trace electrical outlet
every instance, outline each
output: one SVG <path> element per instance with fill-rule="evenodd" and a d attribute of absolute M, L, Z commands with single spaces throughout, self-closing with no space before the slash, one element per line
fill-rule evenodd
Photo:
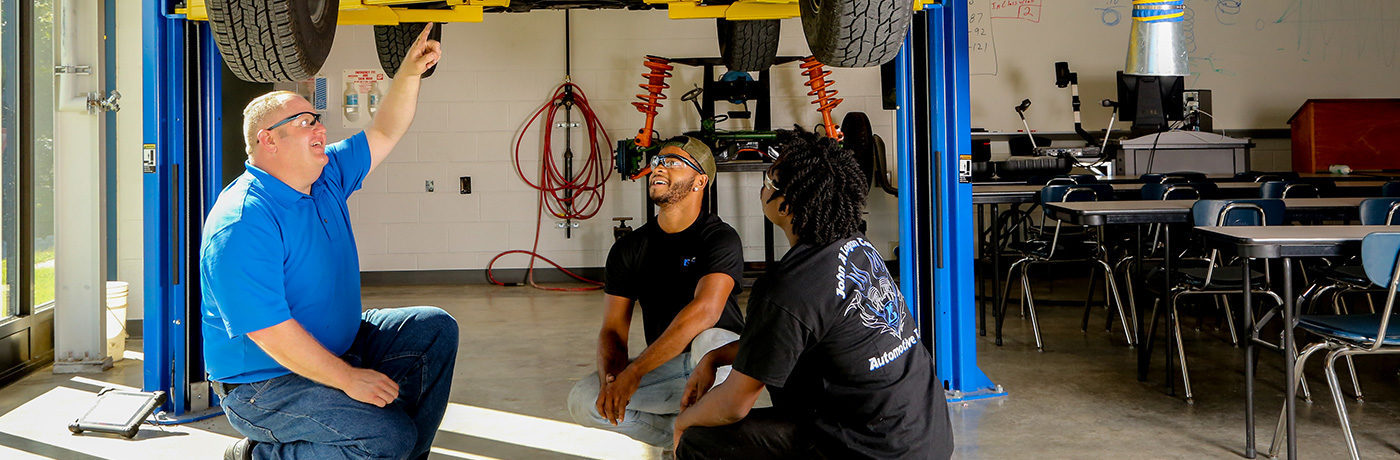
<path fill-rule="evenodd" d="M 471 194 L 471 176 L 463 176 L 459 178 L 459 194 Z"/>
<path fill-rule="evenodd" d="M 1187 112 L 1193 112 L 1201 110 L 1201 105 L 1200 94 L 1195 91 L 1186 91 L 1183 93 L 1184 109 Z"/>
<path fill-rule="evenodd" d="M 425 191 L 428 192 L 434 192 L 434 181 L 432 180 L 425 180 Z"/>

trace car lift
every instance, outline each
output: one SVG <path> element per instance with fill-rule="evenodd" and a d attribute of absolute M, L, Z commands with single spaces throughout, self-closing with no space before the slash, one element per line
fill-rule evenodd
<path fill-rule="evenodd" d="M 923 12 L 915 15 L 911 31 L 895 60 L 897 113 L 896 132 L 899 172 L 899 253 L 901 289 L 921 325 L 926 346 L 932 336 L 937 375 L 944 380 L 950 402 L 1005 396 L 1005 392 L 985 375 L 977 365 L 976 342 L 978 336 L 974 281 L 975 213 L 971 201 L 970 80 L 966 0 L 956 0 L 923 6 Z"/>
<path fill-rule="evenodd" d="M 203 372 L 198 256 L 201 222 L 223 185 L 223 126 L 236 121 L 220 119 L 223 66 L 206 22 L 189 21 L 174 13 L 174 0 L 146 0 L 143 11 L 144 101 L 143 145 L 145 298 L 143 390 L 169 394 L 159 418 L 169 423 L 186 422 L 217 414 L 217 401 Z M 970 172 L 970 115 L 966 1 L 955 0 L 924 6 L 896 61 L 898 110 L 896 133 L 900 171 L 928 171 L 932 174 L 899 174 L 900 269 L 903 293 L 921 324 L 923 337 L 933 337 L 937 373 L 945 382 L 950 401 L 971 400 L 1006 394 L 977 368 L 977 335 L 973 275 L 974 220 L 970 185 L 965 182 Z"/>

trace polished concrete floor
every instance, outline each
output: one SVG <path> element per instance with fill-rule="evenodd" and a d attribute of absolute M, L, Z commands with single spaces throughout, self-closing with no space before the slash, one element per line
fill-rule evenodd
<path fill-rule="evenodd" d="M 1231 347 L 1214 314 L 1206 314 L 1200 331 L 1188 316 L 1186 342 L 1196 401 L 1190 405 L 1165 389 L 1162 347 L 1156 347 L 1151 376 L 1145 383 L 1135 380 L 1135 351 L 1126 347 L 1120 331 L 1103 331 L 1103 309 L 1094 309 L 1089 333 L 1078 330 L 1082 308 L 1069 301 L 1083 298 L 1083 279 L 1037 282 L 1037 299 L 1064 299 L 1060 306 L 1038 304 L 1047 350 L 1036 352 L 1029 321 L 1012 312 L 1005 328 L 1005 345 L 997 348 L 988 337 L 978 339 L 980 368 L 1008 393 L 1005 397 L 950 405 L 959 458 L 1239 458 L 1244 446 L 1241 350 Z M 442 306 L 459 320 L 462 334 L 451 406 L 435 445 L 433 458 L 656 458 L 658 452 L 621 437 L 571 424 L 563 402 L 571 385 L 593 369 L 595 339 L 603 305 L 599 293 L 552 293 L 522 287 L 434 286 L 365 288 L 365 305 L 381 307 L 428 304 Z M 0 458 L 216 458 L 236 436 L 222 416 L 178 426 L 145 426 L 135 439 L 69 434 L 65 425 L 87 409 L 101 386 L 141 386 L 141 356 L 138 351 L 106 373 L 80 376 L 56 375 L 46 368 L 0 390 Z M 1348 401 L 1362 454 L 1368 458 L 1400 457 L 1400 391 L 1396 391 L 1398 361 L 1386 358 L 1358 359 L 1366 403 Z M 1315 403 L 1299 403 L 1300 458 L 1336 458 L 1347 453 L 1318 364 L 1308 368 Z M 1266 449 L 1282 399 L 1280 356 L 1265 352 L 1261 357 L 1258 400 L 1260 449 Z M 642 343 L 638 326 L 632 342 Z"/>

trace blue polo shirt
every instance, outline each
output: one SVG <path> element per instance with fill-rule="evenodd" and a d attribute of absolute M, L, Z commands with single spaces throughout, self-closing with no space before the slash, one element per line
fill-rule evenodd
<path fill-rule="evenodd" d="M 358 260 L 346 199 L 361 186 L 371 164 L 366 135 L 362 132 L 325 148 L 329 161 L 307 196 L 251 164 L 245 164 L 247 170 L 220 193 L 204 225 L 200 251 L 200 272 L 205 363 L 211 379 L 227 383 L 257 382 L 290 373 L 248 338 L 247 334 L 294 319 L 333 354 L 340 355 L 349 349 L 358 331 L 362 309 Z"/>

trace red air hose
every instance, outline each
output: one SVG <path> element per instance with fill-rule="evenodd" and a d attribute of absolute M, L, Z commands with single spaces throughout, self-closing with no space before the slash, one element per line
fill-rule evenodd
<path fill-rule="evenodd" d="M 517 137 L 514 149 L 515 168 L 519 177 L 527 184 L 539 192 L 535 238 L 531 250 L 511 250 L 497 254 L 487 265 L 487 276 L 491 283 L 504 286 L 509 284 L 497 280 L 492 273 L 493 264 L 502 257 L 511 254 L 524 254 L 530 256 L 525 282 L 535 288 L 554 291 L 585 291 L 601 289 L 604 283 L 580 276 L 537 253 L 544 215 L 546 208 L 552 216 L 560 219 L 583 220 L 591 218 L 599 212 L 605 196 L 605 185 L 611 174 L 611 141 L 580 88 L 572 83 L 567 82 L 560 85 L 549 99 L 533 115 Z M 572 178 L 566 177 L 557 165 L 552 143 L 552 130 L 557 112 L 573 107 L 582 113 L 588 136 L 589 153 L 581 170 Z M 525 175 L 521 166 L 519 146 L 526 133 L 542 114 L 544 123 L 539 178 L 533 181 Z M 543 260 L 569 276 L 594 286 L 571 288 L 544 287 L 535 283 L 533 276 L 535 259 Z"/>

